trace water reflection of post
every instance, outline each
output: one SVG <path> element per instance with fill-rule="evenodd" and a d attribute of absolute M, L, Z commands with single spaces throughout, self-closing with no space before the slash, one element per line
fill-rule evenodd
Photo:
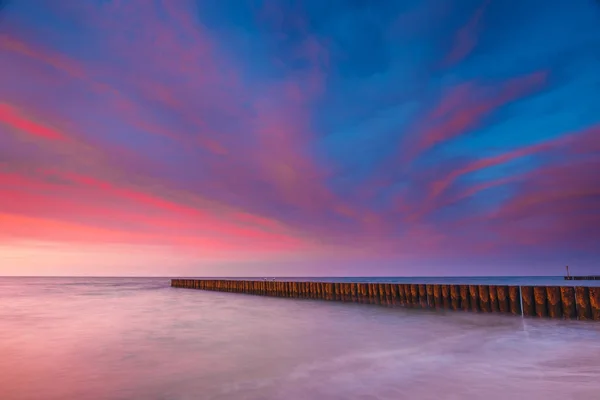
<path fill-rule="evenodd" d="M 527 324 L 528 324 L 528 321 L 525 317 L 524 319 L 523 302 L 522 288 L 523 287 L 519 286 L 519 294 L 520 304 L 521 318 L 521 325 L 522 329 L 525 334 L 526 338 L 529 339 L 530 337 Z"/>
<path fill-rule="evenodd" d="M 519 292 L 520 304 L 521 314 L 522 318 L 524 316 L 523 309 L 523 299 L 521 286 L 519 286 Z"/>
<path fill-rule="evenodd" d="M 525 336 L 528 340 L 530 338 L 530 334 L 528 330 L 528 327 L 529 319 L 522 317 L 521 320 L 521 324 L 522 330 L 525 334 Z"/>

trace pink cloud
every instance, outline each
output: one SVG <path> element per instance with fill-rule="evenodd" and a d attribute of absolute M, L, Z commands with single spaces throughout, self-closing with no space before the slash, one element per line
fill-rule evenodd
<path fill-rule="evenodd" d="M 88 177 L 47 173 L 37 177 L 3 173 L 0 177 L 3 195 L 0 204 L 6 221 L 15 221 L 22 217 L 26 221 L 40 219 L 43 226 L 51 226 L 50 222 L 74 229 L 90 228 L 84 232 L 93 233 L 92 239 L 102 242 L 144 243 L 151 244 L 155 240 L 176 244 L 189 245 L 196 243 L 229 243 L 230 248 L 249 249 L 253 246 L 276 251 L 290 251 L 311 245 L 291 235 L 284 226 L 267 219 L 234 211 L 229 214 L 218 211 L 191 207 L 185 204 L 177 203 L 136 189 L 116 186 L 112 183 Z M 47 235 L 47 229 L 35 230 L 33 223 L 27 223 L 26 230 L 6 225 L 5 237 L 13 235 L 22 236 L 29 231 L 34 238 L 55 241 L 65 240 L 57 236 Z M 78 236 L 75 231 L 65 235 Z M 85 240 L 86 234 L 76 241 Z M 108 233 L 115 231 L 116 235 Z M 237 219 L 241 214 L 242 220 Z"/>
<path fill-rule="evenodd" d="M 0 35 L 0 52 L 13 53 L 30 58 L 40 63 L 50 66 L 59 71 L 64 72 L 73 77 L 82 78 L 84 74 L 82 67 L 76 62 L 69 58 L 51 51 L 34 46 L 31 44 L 5 34 Z"/>
<path fill-rule="evenodd" d="M 414 146 L 410 146 L 406 158 L 409 162 L 434 146 L 467 133 L 478 126 L 485 118 L 501 107 L 540 89 L 546 82 L 547 72 L 540 71 L 531 74 L 509 80 L 499 85 L 495 94 L 491 96 L 487 94 L 485 88 L 478 88 L 470 84 L 460 86 L 451 92 L 448 97 L 442 98 L 438 107 L 424 117 L 417 131 L 419 136 L 410 138 L 416 140 Z"/>
<path fill-rule="evenodd" d="M 64 134 L 55 129 L 39 123 L 33 120 L 15 108 L 5 103 L 0 103 L 0 122 L 11 127 L 12 128 L 30 135 L 37 138 L 53 140 L 67 140 Z"/>
<path fill-rule="evenodd" d="M 454 38 L 451 50 L 444 61 L 444 66 L 450 66 L 459 62 L 466 58 L 474 49 L 478 43 L 478 37 L 481 27 L 481 23 L 485 10 L 490 5 L 490 0 L 484 0 L 480 6 L 475 11 L 467 23 L 458 30 Z"/>

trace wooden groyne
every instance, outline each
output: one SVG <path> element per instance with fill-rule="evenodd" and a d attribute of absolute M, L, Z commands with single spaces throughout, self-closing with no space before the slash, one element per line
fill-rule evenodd
<path fill-rule="evenodd" d="M 596 275 L 594 276 L 564 276 L 564 280 L 600 280 L 600 275 Z"/>
<path fill-rule="evenodd" d="M 500 313 L 531 317 L 588 320 L 600 321 L 600 287 L 566 286 L 523 286 L 489 285 L 423 284 L 391 283 L 296 281 L 236 280 L 213 279 L 171 279 L 171 286 L 173 287 L 280 297 L 314 299 L 417 308 L 457 310 L 486 313 Z"/>

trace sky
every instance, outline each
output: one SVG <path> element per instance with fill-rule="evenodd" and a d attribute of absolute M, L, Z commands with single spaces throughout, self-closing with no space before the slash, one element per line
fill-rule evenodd
<path fill-rule="evenodd" d="M 0 275 L 303 276 L 562 275 L 567 264 L 573 274 L 600 274 L 600 5 L 596 0 L 393 0 L 217 1 L 165 0 L 5 1 L 0 14 Z"/>

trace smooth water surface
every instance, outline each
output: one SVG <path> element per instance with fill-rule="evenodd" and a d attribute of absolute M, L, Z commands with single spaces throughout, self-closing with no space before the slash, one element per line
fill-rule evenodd
<path fill-rule="evenodd" d="M 477 315 L 461 312 L 438 312 L 321 301 L 287 299 L 170 288 L 168 279 L 102 278 L 0 278 L 0 400 L 110 399 L 261 399 L 311 400 L 330 399 L 584 399 L 597 400 L 600 395 L 600 323 L 542 320 L 498 315 Z"/>
<path fill-rule="evenodd" d="M 335 277 L 272 277 L 266 278 L 262 277 L 234 278 L 227 277 L 219 278 L 213 278 L 191 277 L 188 279 L 221 279 L 244 280 L 259 280 L 294 281 L 339 282 L 360 282 L 383 283 L 435 284 L 447 284 L 488 285 L 532 286 L 600 286 L 600 280 L 566 280 L 561 276 L 503 276 L 499 277 L 487 276 L 480 276 L 468 277 L 463 277 L 349 277 L 345 278 Z"/>

